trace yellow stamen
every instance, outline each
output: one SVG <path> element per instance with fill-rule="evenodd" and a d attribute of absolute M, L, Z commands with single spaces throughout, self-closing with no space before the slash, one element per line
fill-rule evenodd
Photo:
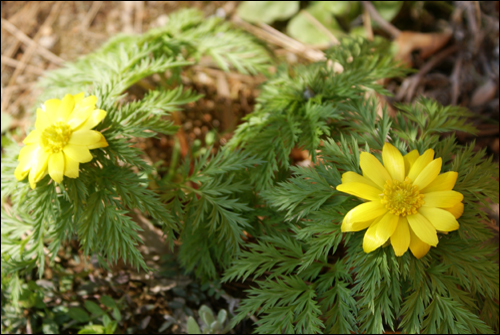
<path fill-rule="evenodd" d="M 53 153 L 57 153 L 61 151 L 66 146 L 70 139 L 72 134 L 72 131 L 70 126 L 64 122 L 60 121 L 46 128 L 42 133 L 41 138 L 41 142 L 43 147 L 46 152 Z"/>
<path fill-rule="evenodd" d="M 395 180 L 388 180 L 385 185 L 381 201 L 389 211 L 391 213 L 395 215 L 404 216 L 416 214 L 418 209 L 425 203 L 423 199 L 424 195 L 420 193 L 417 186 L 414 186 L 408 177 L 404 180 L 406 181 L 402 182 Z"/>

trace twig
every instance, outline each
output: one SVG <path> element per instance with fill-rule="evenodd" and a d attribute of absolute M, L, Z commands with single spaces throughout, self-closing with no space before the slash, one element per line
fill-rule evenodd
<path fill-rule="evenodd" d="M 273 28 L 265 24 L 261 24 L 257 27 L 244 21 L 236 15 L 233 15 L 232 21 L 236 24 L 258 37 L 272 44 L 278 45 L 292 52 L 303 56 L 303 57 L 312 61 L 317 61 L 324 60 L 325 56 L 323 52 L 306 46 L 303 44 L 285 35 Z"/>
<path fill-rule="evenodd" d="M 286 44 L 287 44 L 296 48 L 301 48 L 305 47 L 305 45 L 298 41 L 284 34 L 272 27 L 264 23 L 258 23 L 259 27 L 270 34 L 271 35 L 276 37 L 282 40 Z"/>
<path fill-rule="evenodd" d="M 481 23 L 481 11 L 479 1 L 474 1 L 474 5 L 476 14 L 476 19 L 479 24 Z"/>
<path fill-rule="evenodd" d="M 34 86 L 34 82 L 28 81 L 30 82 L 27 82 L 15 85 L 12 85 L 8 87 L 12 92 L 16 92 L 16 91 L 28 89 Z"/>
<path fill-rule="evenodd" d="M 372 19 L 379 24 L 381 28 L 387 32 L 394 38 L 396 38 L 401 32 L 401 31 L 381 17 L 374 6 L 368 1 L 361 1 L 364 7 L 369 13 Z"/>
<path fill-rule="evenodd" d="M 425 75 L 430 71 L 438 64 L 452 54 L 459 50 L 459 45 L 453 45 L 431 58 L 428 62 L 423 65 L 417 74 L 411 76 L 404 80 L 396 97 L 397 100 L 401 100 L 406 94 L 406 101 L 410 101 L 414 94 L 414 92 L 424 75 Z"/>
<path fill-rule="evenodd" d="M 214 76 L 217 76 L 222 73 L 227 76 L 235 79 L 244 83 L 254 85 L 257 83 L 259 84 L 265 81 L 266 79 L 264 75 L 259 75 L 255 76 L 247 75 L 235 72 L 225 72 L 221 70 L 208 67 L 200 60 L 199 65 L 192 66 L 192 69 L 197 72 L 199 71 L 207 73 Z"/>
<path fill-rule="evenodd" d="M 92 5 L 90 9 L 83 20 L 79 28 L 83 31 L 87 29 L 91 24 L 97 14 L 103 3 L 103 1 L 93 1 Z"/>
<path fill-rule="evenodd" d="M 135 16 L 134 29 L 136 33 L 141 33 L 142 31 L 142 21 L 144 12 L 144 1 L 135 1 Z"/>
<path fill-rule="evenodd" d="M 25 24 L 23 28 L 28 30 L 30 33 L 33 28 L 34 24 L 32 23 L 37 21 L 31 17 L 36 17 L 39 7 L 39 2 L 28 2 L 23 8 L 10 17 L 11 22 L 17 22 L 18 16 L 22 17 L 23 21 L 28 20 L 29 23 Z M 13 37 L 13 41 L 9 46 L 3 53 L 3 55 L 12 58 L 19 48 L 21 44 L 20 40 Z M 3 72 L 5 68 L 4 64 L 2 62 L 1 67 L 1 72 Z"/>
<path fill-rule="evenodd" d="M 460 92 L 460 77 L 462 66 L 463 57 L 461 53 L 460 53 L 456 62 L 452 73 L 450 79 L 452 83 L 451 100 L 451 104 L 453 105 L 457 105 Z"/>
<path fill-rule="evenodd" d="M 331 33 L 331 31 L 327 29 L 324 25 L 308 12 L 302 9 L 301 14 L 302 14 L 315 26 L 320 30 L 326 34 L 334 46 L 335 45 L 339 45 L 340 43 L 336 37 Z"/>
<path fill-rule="evenodd" d="M 369 13 L 367 9 L 365 8 L 363 12 L 363 23 L 366 33 L 367 38 L 369 41 L 373 41 L 374 37 L 371 21 L 371 18 Z"/>
<path fill-rule="evenodd" d="M 479 50 L 484 38 L 484 32 L 479 29 L 481 24 L 480 19 L 480 9 L 477 1 L 464 1 L 463 3 L 465 7 L 465 13 L 467 17 L 468 25 L 473 36 L 474 47 L 475 53 Z"/>
<path fill-rule="evenodd" d="M 58 65 L 64 64 L 65 60 L 54 54 L 50 51 L 33 40 L 26 35 L 11 23 L 7 20 L 2 18 L 1 21 L 1 27 L 9 32 L 22 42 L 26 44 L 30 47 L 35 48 L 37 52 L 48 60 Z M 39 34 L 41 30 L 40 28 Z"/>
<path fill-rule="evenodd" d="M 134 33 L 134 28 L 132 25 L 132 19 L 134 7 L 134 3 L 129 1 L 122 1 L 123 9 L 121 17 L 121 19 L 123 26 L 123 32 L 128 33 Z"/>
<path fill-rule="evenodd" d="M 1 112 L 5 110 L 10 101 L 10 96 L 12 93 L 10 86 L 14 84 L 17 78 L 22 71 L 24 71 L 28 61 L 39 46 L 37 43 L 31 43 L 19 61 L 21 63 L 16 68 L 6 88 L 5 89 L 3 99 L 0 108 Z M 57 2 L 52 8 L 47 18 L 35 36 L 33 41 L 36 41 L 40 36 L 42 31 L 52 25 L 56 18 L 61 6 L 65 2 Z M 7 21 L 2 19 L 2 26 L 4 25 L 4 21 L 7 22 Z"/>
<path fill-rule="evenodd" d="M 476 7 L 474 6 L 472 2 L 464 2 L 465 8 L 465 13 L 467 17 L 468 24 L 471 31 L 474 36 L 477 35 L 478 31 L 478 22 L 480 22 L 481 21 L 476 21 L 477 17 L 478 17 L 476 13 L 473 13 L 476 11 Z M 478 1 L 473 1 L 476 2 Z"/>
<path fill-rule="evenodd" d="M 20 62 L 16 60 L 6 56 L 1 55 L 1 62 L 6 65 L 16 68 L 16 67 L 20 66 Z M 26 65 L 25 70 L 38 75 L 42 75 L 44 73 L 44 69 L 40 69 L 40 68 L 29 65 Z"/>

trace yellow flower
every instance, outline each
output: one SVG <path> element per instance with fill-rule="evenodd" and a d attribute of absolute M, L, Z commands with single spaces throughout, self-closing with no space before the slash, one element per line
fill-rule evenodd
<path fill-rule="evenodd" d="M 363 152 L 360 156 L 360 166 L 363 172 L 363 176 L 353 172 L 345 172 L 342 177 L 342 183 L 336 189 L 369 201 L 354 208 L 346 214 L 341 227 L 342 232 L 355 232 L 368 228 L 364 236 L 363 249 L 367 254 L 385 244 L 389 239 L 397 256 L 402 256 L 409 248 L 417 259 L 426 255 L 431 245 L 435 247 L 439 243 L 437 232 L 447 232 L 459 229 L 457 219 L 463 214 L 463 194 L 452 190 L 455 185 L 458 174 L 452 171 L 441 174 L 442 158 L 433 159 L 435 150 L 428 149 L 421 157 L 416 149 L 404 156 L 392 145 L 386 142 L 382 152 L 383 165 L 371 153 Z"/>
<path fill-rule="evenodd" d="M 75 95 L 67 94 L 62 100 L 52 99 L 45 101 L 43 109 L 37 109 L 37 116 L 34 130 L 22 142 L 27 145 L 21 149 L 18 160 L 19 164 L 15 171 L 15 178 L 21 182 L 29 173 L 29 180 L 31 188 L 35 188 L 37 183 L 48 173 L 55 182 L 61 183 L 64 176 L 76 179 L 79 175 L 79 164 L 91 161 L 93 157 L 89 150 L 109 146 L 106 140 L 100 132 L 92 130 L 106 115 L 106 111 L 94 108 L 98 99 L 94 96 L 84 97 L 84 92 Z"/>

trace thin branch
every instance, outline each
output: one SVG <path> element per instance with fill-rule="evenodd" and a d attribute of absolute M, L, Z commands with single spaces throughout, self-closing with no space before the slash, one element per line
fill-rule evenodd
<path fill-rule="evenodd" d="M 144 1 L 135 1 L 135 14 L 134 29 L 136 33 L 141 33 L 142 31 L 142 23 L 144 15 Z"/>
<path fill-rule="evenodd" d="M 394 38 L 396 38 L 401 32 L 401 31 L 381 17 L 374 6 L 368 1 L 361 1 L 364 7 L 369 13 L 372 19 L 379 24 L 381 28 L 387 32 Z"/>
<path fill-rule="evenodd" d="M 18 61 L 9 57 L 1 55 L 1 62 L 6 65 L 16 68 L 16 67 L 20 66 L 21 63 Z M 29 65 L 26 65 L 25 70 L 37 75 L 41 75 L 44 73 L 44 69 Z"/>
<path fill-rule="evenodd" d="M 438 64 L 452 54 L 459 50 L 459 45 L 453 45 L 433 57 L 426 63 L 422 66 L 418 73 L 405 79 L 401 85 L 396 98 L 398 100 L 402 100 L 406 94 L 406 101 L 411 101 L 411 100 L 418 85 L 424 76 L 429 72 Z"/>
<path fill-rule="evenodd" d="M 302 14 L 315 26 L 320 30 L 326 34 L 334 46 L 335 45 L 339 45 L 340 43 L 336 37 L 332 34 L 330 30 L 329 30 L 319 21 L 312 15 L 308 12 L 302 9 L 301 14 Z"/>
<path fill-rule="evenodd" d="M 35 18 L 38 12 L 40 3 L 38 2 L 28 2 L 24 7 L 9 18 L 11 22 L 17 22 L 22 19 L 27 24 L 24 24 L 24 31 L 30 31 L 34 28 Z M 21 44 L 20 40 L 14 37 L 15 41 L 13 41 L 3 53 L 3 55 L 12 58 L 19 48 Z M 1 71 L 3 72 L 5 68 L 4 64 L 2 62 L 1 67 Z"/>
<path fill-rule="evenodd" d="M 451 84 L 452 82 L 451 100 L 451 104 L 453 105 L 457 105 L 460 92 L 460 73 L 461 75 L 463 57 L 462 54 L 459 54 L 452 73 L 450 78 Z"/>
<path fill-rule="evenodd" d="M 58 65 L 64 64 L 65 60 L 56 55 L 30 38 L 21 31 L 15 26 L 6 19 L 1 18 L 1 27 L 8 31 L 17 38 L 17 39 L 31 47 L 35 48 L 35 51 L 48 60 Z"/>
<path fill-rule="evenodd" d="M 270 43 L 284 48 L 289 51 L 302 56 L 312 61 L 317 61 L 324 60 L 325 56 L 323 52 L 309 47 L 293 39 L 271 27 L 262 23 L 257 27 L 244 21 L 236 15 L 233 15 L 232 20 L 233 22 L 254 35 Z"/>
<path fill-rule="evenodd" d="M 369 13 L 367 9 L 365 8 L 363 11 L 363 25 L 365 29 L 367 38 L 369 41 L 373 41 L 374 37 L 371 21 L 371 18 Z"/>
<path fill-rule="evenodd" d="M 79 28 L 83 31 L 87 29 L 91 24 L 97 14 L 103 3 L 103 1 L 94 1 L 90 9 L 83 20 Z"/>
<path fill-rule="evenodd" d="M 0 109 L 1 111 L 5 110 L 10 101 L 10 96 L 12 93 L 10 86 L 16 82 L 17 78 L 24 70 L 28 62 L 37 48 L 42 48 L 36 43 L 30 43 L 28 48 L 22 56 L 19 62 L 21 63 L 17 66 L 5 89 L 3 98 Z M 61 7 L 65 2 L 57 2 L 52 8 L 47 18 L 38 31 L 33 40 L 33 42 L 37 40 L 41 35 L 41 34 L 46 28 L 51 26 L 57 17 Z M 2 27 L 4 27 L 4 23 L 9 21 L 2 19 Z"/>

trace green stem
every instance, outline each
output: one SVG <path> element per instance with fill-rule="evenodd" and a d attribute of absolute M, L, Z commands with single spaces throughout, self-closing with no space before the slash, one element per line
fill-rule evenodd
<path fill-rule="evenodd" d="M 169 170 L 167 176 L 167 181 L 171 181 L 174 177 L 176 173 L 178 163 L 180 154 L 180 143 L 177 137 L 175 137 L 175 141 L 171 160 Z"/>

